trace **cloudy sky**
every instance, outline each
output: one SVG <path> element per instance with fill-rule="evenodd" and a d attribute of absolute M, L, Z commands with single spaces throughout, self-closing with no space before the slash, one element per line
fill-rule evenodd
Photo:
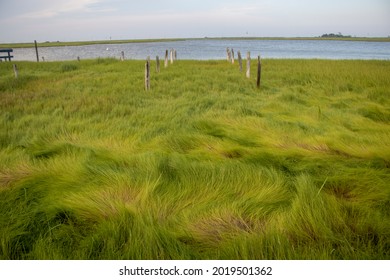
<path fill-rule="evenodd" d="M 355 36 L 390 36 L 390 0 L 384 0 L 197 0 L 58 0 L 0 0 L 0 42 L 63 41 L 122 39 L 211 37 L 248 36 L 258 37 L 277 36 L 317 36 L 327 33 L 339 33 Z"/>

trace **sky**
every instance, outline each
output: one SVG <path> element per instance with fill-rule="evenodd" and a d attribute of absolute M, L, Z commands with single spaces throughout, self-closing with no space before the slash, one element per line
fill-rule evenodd
<path fill-rule="evenodd" d="M 294 37 L 319 36 L 326 33 L 340 33 L 344 35 L 374 37 L 390 37 L 390 0 L 384 0 L 230 0 L 57 0 L 0 0 L 0 43 L 59 41 L 74 41 L 167 38 L 239 37 Z"/>

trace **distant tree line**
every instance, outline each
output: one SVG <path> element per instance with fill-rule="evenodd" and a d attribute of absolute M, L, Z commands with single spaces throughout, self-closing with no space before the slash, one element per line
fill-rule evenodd
<path fill-rule="evenodd" d="M 351 35 L 343 35 L 339 32 L 338 34 L 331 33 L 327 34 L 324 34 L 320 37 L 325 38 L 351 38 Z"/>

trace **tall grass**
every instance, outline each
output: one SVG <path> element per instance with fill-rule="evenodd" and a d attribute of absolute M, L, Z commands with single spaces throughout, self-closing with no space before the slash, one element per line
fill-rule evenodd
<path fill-rule="evenodd" d="M 248 79 L 234 66 L 222 61 L 179 61 L 158 73 L 152 73 L 150 92 L 143 90 L 143 62 L 101 59 L 78 62 L 18 63 L 19 79 L 14 79 L 10 62 L 0 64 L 0 259 L 390 259 L 390 63 L 386 61 L 269 60 L 263 60 L 262 88 L 257 90 L 254 78 Z"/>

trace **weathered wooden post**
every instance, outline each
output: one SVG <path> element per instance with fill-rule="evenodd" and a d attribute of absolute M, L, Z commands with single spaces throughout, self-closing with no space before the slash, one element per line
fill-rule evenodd
<path fill-rule="evenodd" d="M 258 56 L 257 72 L 257 87 L 260 88 L 261 74 L 261 63 L 260 56 Z"/>
<path fill-rule="evenodd" d="M 234 55 L 234 49 L 232 48 L 231 52 L 232 56 L 231 54 L 231 61 L 233 65 L 234 63 L 234 58 L 235 60 Z"/>
<path fill-rule="evenodd" d="M 44 56 L 42 56 L 42 60 L 44 63 L 45 59 Z"/>
<path fill-rule="evenodd" d="M 173 52 L 174 52 L 172 48 L 170 51 L 170 63 L 173 64 L 173 54 L 174 56 Z"/>
<path fill-rule="evenodd" d="M 242 60 L 241 53 L 239 50 L 237 54 L 238 54 L 239 69 L 241 73 L 242 71 Z"/>
<path fill-rule="evenodd" d="M 121 55 L 120 60 L 123 61 L 125 60 L 124 53 L 124 51 L 121 51 Z"/>
<path fill-rule="evenodd" d="M 16 64 L 13 64 L 13 69 L 15 77 L 16 78 L 18 78 L 18 69 Z"/>
<path fill-rule="evenodd" d="M 176 62 L 177 58 L 177 52 L 175 48 L 174 53 L 174 59 Z"/>
<path fill-rule="evenodd" d="M 227 61 L 229 61 L 230 63 L 231 59 L 231 53 L 229 48 L 226 49 L 227 55 Z"/>
<path fill-rule="evenodd" d="M 250 78 L 250 65 L 251 61 L 250 57 L 250 53 L 248 50 L 247 55 L 247 62 L 246 77 L 249 78 Z"/>
<path fill-rule="evenodd" d="M 79 56 L 78 55 L 77 59 L 79 63 L 80 61 L 81 60 Z"/>
<path fill-rule="evenodd" d="M 145 64 L 145 89 L 146 91 L 150 90 L 150 57 L 148 57 Z"/>
<path fill-rule="evenodd" d="M 158 54 L 156 57 L 156 72 L 159 73 L 160 71 L 160 62 Z"/>
<path fill-rule="evenodd" d="M 37 62 L 39 62 L 39 57 L 37 43 L 35 39 L 34 41 L 36 54 Z"/>
<path fill-rule="evenodd" d="M 165 68 L 168 67 L 168 50 L 166 50 L 165 55 L 165 59 L 164 66 Z"/>

